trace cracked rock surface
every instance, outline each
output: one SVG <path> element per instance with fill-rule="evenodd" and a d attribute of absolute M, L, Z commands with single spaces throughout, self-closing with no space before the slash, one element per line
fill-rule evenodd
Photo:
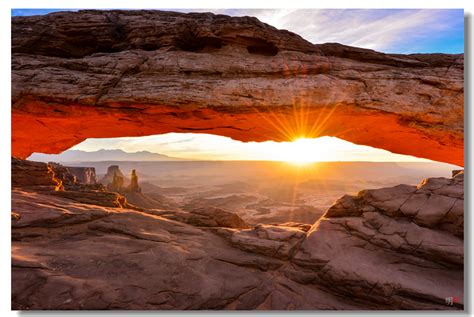
<path fill-rule="evenodd" d="M 308 269 L 306 273 L 294 272 L 300 279 L 330 285 L 337 291 L 364 300 L 371 299 L 373 304 L 411 309 L 424 308 L 428 309 L 442 307 L 447 297 L 463 298 L 463 271 L 464 254 L 463 231 L 463 171 L 451 179 L 441 178 L 426 179 L 416 187 L 403 185 L 387 188 L 362 191 L 355 197 L 345 196 L 338 200 L 310 230 L 298 253 L 294 256 L 293 261 Z M 418 195 L 425 195 L 426 199 L 418 202 Z M 462 303 L 457 302 L 457 307 L 462 307 Z"/>
<path fill-rule="evenodd" d="M 236 226 L 221 227 L 217 220 L 212 222 L 212 212 L 199 212 L 205 216 L 205 222 L 189 221 L 189 215 L 172 218 L 171 212 L 158 214 L 153 210 L 143 211 L 94 205 L 30 188 L 14 187 L 12 206 L 12 309 L 302 309 L 463 309 L 463 171 L 450 178 L 434 178 L 425 180 L 418 186 L 400 186 L 362 191 L 355 197 L 345 196 L 338 200 L 312 228 L 302 224 L 258 225 L 252 228 L 237 228 L 243 224 L 236 221 Z M 235 221 L 239 219 L 217 211 L 215 218 Z M 455 297 L 454 306 L 445 305 L 446 297 Z"/>

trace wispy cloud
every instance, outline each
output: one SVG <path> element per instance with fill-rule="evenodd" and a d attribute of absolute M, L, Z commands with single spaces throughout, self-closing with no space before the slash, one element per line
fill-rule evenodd
<path fill-rule="evenodd" d="M 350 9 L 343 10 L 339 9 L 237 9 L 193 10 L 179 9 L 183 12 L 198 11 L 208 11 L 235 16 L 254 16 L 266 23 L 281 29 L 285 29 L 298 34 L 312 43 L 321 43 L 334 42 L 386 52 L 401 53 L 462 53 L 464 45 L 464 10 L 456 9 Z"/>
<path fill-rule="evenodd" d="M 459 45 L 462 49 L 463 43 L 463 10 L 296 10 L 282 16 L 280 12 L 276 12 L 267 18 L 277 27 L 289 29 L 299 34 L 308 40 L 314 43 L 336 42 L 348 45 L 373 49 L 388 52 L 397 52 L 401 53 L 427 51 L 433 49 L 433 42 L 442 41 L 446 38 L 460 37 Z M 440 43 L 437 49 L 441 52 L 452 50 L 444 43 Z M 267 17 L 262 17 L 263 21 Z"/>

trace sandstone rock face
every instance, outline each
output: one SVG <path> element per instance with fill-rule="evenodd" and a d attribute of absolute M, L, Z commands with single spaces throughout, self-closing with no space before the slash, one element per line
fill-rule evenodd
<path fill-rule="evenodd" d="M 48 169 L 48 173 L 52 179 L 56 183 L 55 190 L 58 191 L 64 191 L 65 186 L 75 186 L 77 182 L 77 178 L 70 172 L 68 168 L 58 163 L 53 162 L 49 162 L 47 165 Z"/>
<path fill-rule="evenodd" d="M 93 185 L 89 187 L 100 188 L 101 186 L 96 184 L 95 168 L 89 167 L 69 167 L 56 163 L 47 163 L 24 160 L 13 157 L 11 162 L 12 180 L 12 187 L 24 187 L 53 186 L 57 184 L 52 178 L 53 175 L 61 181 L 64 186 L 73 187 L 83 185 Z"/>
<path fill-rule="evenodd" d="M 448 296 L 458 298 L 457 307 L 462 307 L 464 250 L 463 235 L 463 172 L 450 179 L 438 178 L 425 180 L 417 187 L 405 186 L 363 191 L 356 197 L 344 196 L 312 227 L 293 261 L 309 270 L 303 273 L 295 271 L 294 275 L 296 279 L 332 285 L 334 290 L 364 300 L 370 300 L 374 305 L 410 309 L 443 307 Z"/>
<path fill-rule="evenodd" d="M 114 174 L 121 177 L 125 179 L 125 177 L 118 165 L 112 165 L 108 167 L 107 172 L 100 180 L 100 183 L 104 184 L 102 185 L 107 185 L 112 183 L 113 182 Z"/>
<path fill-rule="evenodd" d="M 227 242 L 210 232 L 191 225 L 136 211 L 79 204 L 63 199 L 18 191 L 14 193 L 14 207 L 23 215 L 19 223 L 13 223 L 12 273 L 13 277 L 12 305 L 14 309 L 290 309 L 294 308 L 355 309 L 362 306 L 341 299 L 314 286 L 300 284 L 286 277 L 279 269 L 288 264 L 284 261 L 230 247 Z"/>
<path fill-rule="evenodd" d="M 389 188 L 361 191 L 356 197 L 350 196 L 344 196 L 340 199 L 327 211 L 326 216 L 331 218 L 338 217 L 345 217 L 349 216 L 362 217 L 376 213 L 382 213 L 387 216 L 405 218 L 413 222 L 419 226 L 441 230 L 450 232 L 452 234 L 462 238 L 464 233 L 464 219 L 463 215 L 464 193 L 464 172 L 459 172 L 452 179 L 442 178 L 431 178 L 423 180 L 418 186 L 400 185 Z"/>
<path fill-rule="evenodd" d="M 400 55 L 383 53 L 335 44 L 314 45 L 288 31 L 278 30 L 251 17 L 231 17 L 206 13 L 187 14 L 156 11 L 86 11 L 12 18 L 12 83 L 13 155 L 25 158 L 33 152 L 58 153 L 90 137 L 138 136 L 171 132 L 197 132 L 218 134 L 245 141 L 287 140 L 299 137 L 335 136 L 352 142 L 463 166 L 463 55 L 431 54 Z"/>
<path fill-rule="evenodd" d="M 135 209 L 141 209 L 133 204 L 130 204 L 126 198 L 120 194 L 115 192 L 111 192 L 103 190 L 99 190 L 84 188 L 85 189 L 80 189 L 61 191 L 57 191 L 50 194 L 62 197 L 81 203 L 109 207 L 113 207 Z"/>
<path fill-rule="evenodd" d="M 235 228 L 246 229 L 250 227 L 241 217 L 234 213 L 228 212 L 222 209 L 213 207 L 208 207 L 204 208 L 197 208 L 190 211 L 176 210 L 151 210 L 147 212 L 170 219 L 186 223 L 200 227 L 216 227 Z"/>
<path fill-rule="evenodd" d="M 19 187 L 46 186 L 53 189 L 56 184 L 52 179 L 51 175 L 48 174 L 48 165 L 45 163 L 28 161 L 15 158 L 12 158 L 11 166 L 12 180 L 12 188 Z"/>
<path fill-rule="evenodd" d="M 234 246 L 242 250 L 277 258 L 288 259 L 293 256 L 293 254 L 297 246 L 302 242 L 305 237 L 305 232 L 297 228 L 268 225 L 257 225 L 255 228 L 247 230 L 238 230 L 220 229 L 216 231 L 216 233 L 226 238 Z"/>
<path fill-rule="evenodd" d="M 12 188 L 20 188 L 29 192 L 36 192 L 63 197 L 82 203 L 110 207 L 124 207 L 136 209 L 134 205 L 128 203 L 125 197 L 118 193 L 105 191 L 105 187 L 97 183 L 85 183 L 80 181 L 75 174 L 71 173 L 70 168 L 57 163 L 44 163 L 12 158 Z M 95 169 L 91 168 L 79 168 L 79 171 L 88 171 L 90 176 L 95 174 Z"/>
<path fill-rule="evenodd" d="M 169 200 L 163 199 L 155 199 L 141 192 L 141 187 L 138 186 L 138 178 L 134 169 L 130 179 L 126 178 L 118 165 L 112 165 L 107 168 L 107 173 L 100 179 L 100 183 L 106 186 L 107 190 L 111 192 L 117 193 L 125 198 L 127 203 L 139 208 L 166 208 L 170 206 Z"/>
<path fill-rule="evenodd" d="M 462 205 L 463 172 L 450 179 L 437 178 L 424 180 L 418 187 L 406 186 L 363 191 L 356 197 L 343 196 L 312 228 L 300 224 L 260 225 L 250 228 L 205 227 L 200 224 L 193 225 L 186 221 L 166 219 L 169 215 L 157 216 L 152 209 L 144 212 L 85 204 L 63 197 L 21 188 L 14 189 L 12 195 L 12 309 L 317 309 L 463 309 L 463 264 Z M 453 306 L 445 304 L 448 297 L 453 297 Z M 418 200 L 417 195 L 428 195 L 427 199 Z"/>
<path fill-rule="evenodd" d="M 138 177 L 134 168 L 131 173 L 130 179 L 130 183 L 129 190 L 132 192 L 141 192 L 141 188 L 138 184 Z"/>
<path fill-rule="evenodd" d="M 70 172 L 75 176 L 76 176 L 78 182 L 85 184 L 96 184 L 97 182 L 95 168 L 89 167 L 67 167 Z"/>

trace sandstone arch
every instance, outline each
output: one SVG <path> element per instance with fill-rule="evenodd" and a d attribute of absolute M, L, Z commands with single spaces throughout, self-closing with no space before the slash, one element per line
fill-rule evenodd
<path fill-rule="evenodd" d="M 433 54 L 388 54 L 336 44 L 313 45 L 292 32 L 277 29 L 250 17 L 231 17 L 206 13 L 186 14 L 156 11 L 85 11 L 65 12 L 39 16 L 12 18 L 12 156 L 26 158 L 33 152 L 58 153 L 88 138 L 149 135 L 170 132 L 203 132 L 223 135 L 244 141 L 285 140 L 301 136 L 312 137 L 331 135 L 356 143 L 463 166 L 463 98 L 463 55 Z"/>

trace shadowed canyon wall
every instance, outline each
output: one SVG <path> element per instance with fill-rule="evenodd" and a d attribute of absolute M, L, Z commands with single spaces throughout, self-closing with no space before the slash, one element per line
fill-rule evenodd
<path fill-rule="evenodd" d="M 241 141 L 289 140 L 300 137 L 335 136 L 355 143 L 463 166 L 464 96 L 463 84 L 464 56 L 444 54 L 387 54 L 333 43 L 315 45 L 290 32 L 277 29 L 251 17 L 232 17 L 207 13 L 180 13 L 156 11 L 86 11 L 64 12 L 38 16 L 12 18 L 12 155 L 26 159 L 32 152 L 59 153 L 88 138 L 153 135 L 170 132 L 197 132 L 224 135 Z"/>

